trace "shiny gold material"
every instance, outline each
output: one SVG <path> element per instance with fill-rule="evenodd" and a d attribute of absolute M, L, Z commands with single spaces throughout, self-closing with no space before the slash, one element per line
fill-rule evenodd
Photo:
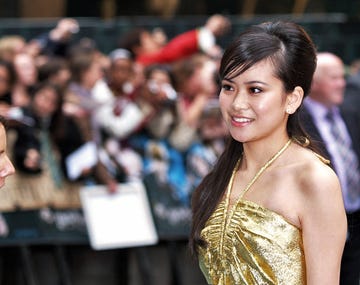
<path fill-rule="evenodd" d="M 229 203 L 230 195 L 234 178 L 239 162 L 235 168 L 228 186 L 225 200 L 220 203 L 207 222 L 201 234 L 208 246 L 199 249 L 199 256 L 200 266 L 209 284 L 216 285 L 285 284 L 283 285 L 305 284 L 305 264 L 301 232 L 298 228 L 288 222 L 280 215 L 253 202 L 241 199 L 243 196 L 258 178 L 285 150 L 291 144 L 291 138 L 258 172 L 242 192 L 235 205 L 230 208 Z"/>

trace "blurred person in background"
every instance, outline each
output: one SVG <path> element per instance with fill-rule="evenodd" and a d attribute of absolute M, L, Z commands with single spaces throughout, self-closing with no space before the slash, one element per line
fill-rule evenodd
<path fill-rule="evenodd" d="M 95 183 L 104 184 L 108 187 L 111 192 L 115 191 L 117 186 L 116 180 L 109 174 L 103 164 L 97 158 L 97 148 L 101 141 L 100 130 L 95 118 L 95 109 L 99 106 L 94 98 L 92 91 L 97 81 L 103 78 L 103 72 L 102 67 L 95 53 L 89 51 L 84 53 L 75 53 L 70 60 L 70 67 L 72 78 L 64 98 L 63 112 L 66 118 L 66 122 L 61 136 L 57 144 L 61 146 L 60 150 L 62 154 L 62 159 L 66 160 L 68 156 L 81 147 L 87 145 L 91 145 L 93 150 L 92 154 L 96 160 L 95 164 L 84 169 L 79 177 L 75 178 L 81 180 L 87 184 L 91 184 Z"/>
<path fill-rule="evenodd" d="M 142 91 L 142 97 L 147 98 L 148 101 L 151 102 L 156 110 L 150 120 L 144 125 L 145 129 L 150 136 L 156 139 L 164 139 L 168 137 L 174 125 L 176 116 L 176 102 L 178 98 L 177 92 L 174 88 L 174 75 L 171 65 L 161 64 L 148 65 L 144 71 L 145 81 Z"/>
<path fill-rule="evenodd" d="M 53 57 L 67 57 L 71 46 L 73 43 L 74 35 L 80 31 L 80 27 L 78 21 L 72 18 L 61 18 L 57 23 L 55 27 L 48 32 L 40 35 L 36 37 L 29 41 L 29 45 L 33 45 L 37 46 L 38 55 L 52 58 Z"/>
<path fill-rule="evenodd" d="M 120 41 L 120 47 L 130 50 L 135 56 L 136 62 L 144 66 L 156 63 L 170 63 L 184 58 L 199 52 L 203 52 L 213 57 L 217 57 L 221 56 L 221 48 L 216 43 L 216 38 L 221 36 L 228 32 L 231 25 L 230 21 L 226 17 L 217 14 L 210 17 L 207 21 L 204 26 L 197 29 L 190 30 L 175 37 L 165 44 L 161 40 L 160 44 L 155 36 L 149 31 L 145 29 L 136 29 L 132 30 L 122 37 Z"/>
<path fill-rule="evenodd" d="M 178 123 L 176 104 L 178 97 L 173 85 L 174 81 L 172 70 L 170 66 L 163 64 L 154 64 L 146 67 L 145 72 L 145 82 L 140 92 L 143 99 L 151 103 L 155 111 L 151 117 L 147 120 L 142 129 L 129 140 L 139 152 L 143 155 L 144 163 L 144 172 L 145 180 L 151 179 L 159 185 L 165 185 L 170 192 L 165 194 L 180 202 L 184 206 L 189 207 L 188 187 L 183 152 L 175 148 L 169 141 L 176 123 Z M 163 192 L 158 188 L 159 193 Z"/>
<path fill-rule="evenodd" d="M 64 98 L 64 105 L 63 109 L 65 114 L 74 118 L 82 131 L 82 134 L 87 141 L 95 138 L 98 135 L 94 126 L 94 120 L 92 116 L 94 111 L 97 106 L 96 101 L 93 99 L 92 90 L 98 80 L 99 80 L 104 76 L 100 64 L 96 59 L 94 53 L 90 52 L 85 53 L 79 53 L 73 56 L 70 60 L 71 79 Z"/>
<path fill-rule="evenodd" d="M 0 38 L 0 59 L 3 60 L 10 62 L 13 62 L 15 55 L 19 53 L 24 52 L 27 42 L 26 42 L 25 38 L 19 35 L 8 35 Z"/>
<path fill-rule="evenodd" d="M 141 178 L 142 172 L 142 163 L 140 155 L 133 150 L 128 142 L 129 137 L 142 128 L 145 122 L 151 114 L 154 109 L 149 105 L 139 104 L 137 96 L 138 89 L 133 85 L 134 71 L 134 61 L 130 52 L 124 49 L 117 49 L 108 54 L 111 64 L 104 81 L 104 86 L 100 89 L 95 90 L 94 97 L 99 103 L 94 115 L 96 121 L 101 131 L 101 140 L 100 159 L 110 172 L 122 182 Z"/>
<path fill-rule="evenodd" d="M 344 109 L 342 106 L 344 99 L 344 93 L 346 84 L 345 77 L 345 70 L 343 62 L 339 57 L 334 54 L 326 52 L 318 53 L 317 60 L 317 67 L 315 72 L 311 89 L 309 96 L 304 102 L 304 108 L 302 114 L 305 129 L 313 139 L 319 142 L 322 150 L 326 157 L 330 159 L 331 163 L 339 178 L 347 217 L 348 224 L 347 237 L 341 265 L 340 284 L 345 285 L 358 285 L 360 276 L 359 266 L 360 262 L 360 148 L 360 132 L 359 113 Z"/>
<path fill-rule="evenodd" d="M 59 87 L 64 92 L 67 88 L 71 78 L 71 73 L 68 61 L 66 59 L 59 57 L 54 57 L 44 63 L 38 67 L 38 81 L 41 82 L 47 81 L 52 83 Z"/>
<path fill-rule="evenodd" d="M 189 182 L 191 185 L 191 192 L 196 188 L 201 181 L 211 170 L 225 147 L 229 134 L 224 121 L 222 117 L 218 101 L 216 98 L 208 101 L 204 108 L 199 120 L 198 135 L 198 139 L 193 142 L 186 154 L 186 166 Z"/>
<path fill-rule="evenodd" d="M 15 82 L 16 75 L 15 74 L 14 68 L 11 62 L 0 60 L 0 115 L 6 118 L 7 118 L 13 115 L 10 113 L 10 109 L 14 106 L 12 106 L 12 89 Z"/>
<path fill-rule="evenodd" d="M 189 58 L 179 61 L 173 65 L 174 81 L 174 86 L 178 96 L 176 102 L 177 121 L 169 138 L 170 143 L 176 148 L 181 151 L 185 151 L 189 148 L 193 141 L 197 139 L 197 132 L 199 125 L 199 120 L 207 102 L 216 96 L 218 89 L 218 85 L 216 81 L 216 76 L 217 66 L 216 61 L 205 55 L 201 54 L 196 54 Z"/>
<path fill-rule="evenodd" d="M 35 64 L 35 59 L 30 55 L 26 53 L 19 53 L 14 56 L 13 63 L 16 75 L 16 79 L 12 94 L 12 102 L 14 106 L 23 107 L 29 105 L 31 100 L 30 95 L 31 90 L 37 82 L 38 74 L 37 67 Z"/>
<path fill-rule="evenodd" d="M 344 101 L 342 104 L 342 108 L 354 112 L 360 113 L 360 70 L 359 68 L 355 70 L 346 78 L 346 86 L 345 90 Z M 359 65 L 360 60 L 354 61 Z M 360 126 L 360 122 L 359 120 L 359 124 Z"/>
<path fill-rule="evenodd" d="M 94 91 L 93 98 L 100 104 L 96 111 L 96 119 L 101 128 L 114 137 L 121 139 L 125 138 L 140 128 L 151 113 L 152 109 L 150 106 L 144 107 L 143 110 L 137 101 L 138 97 L 139 87 L 133 83 L 134 75 L 134 61 L 129 51 L 122 49 L 116 49 L 109 54 L 111 64 L 104 81 L 106 85 L 99 91 Z M 104 93 L 108 94 L 105 97 Z"/>
<path fill-rule="evenodd" d="M 69 47 L 66 59 L 68 59 L 71 63 L 71 59 L 81 55 L 88 54 L 90 53 L 99 64 L 103 73 L 106 74 L 110 66 L 110 61 L 109 57 L 100 50 L 95 40 L 89 37 L 81 37 L 81 38 Z"/>
<path fill-rule="evenodd" d="M 54 141 L 55 132 L 59 131 L 62 103 L 62 95 L 56 86 L 47 82 L 43 82 L 34 88 L 29 106 L 22 107 L 22 117 L 21 122 L 16 125 L 17 138 L 13 146 L 13 157 L 18 173 L 17 180 L 19 189 L 28 189 L 40 193 L 39 196 L 45 198 L 45 203 L 49 202 L 49 197 L 45 196 L 55 189 L 63 187 L 63 173 L 61 169 L 59 152 Z"/>

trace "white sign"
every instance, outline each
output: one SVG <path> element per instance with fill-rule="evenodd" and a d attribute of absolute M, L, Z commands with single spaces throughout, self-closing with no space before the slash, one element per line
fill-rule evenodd
<path fill-rule="evenodd" d="M 109 193 L 108 189 L 104 185 L 89 186 L 83 187 L 80 191 L 80 195 L 85 219 L 89 234 L 91 247 L 96 250 L 151 245 L 158 243 L 158 237 L 152 216 L 150 207 L 144 186 L 141 182 L 132 182 L 134 183 L 120 184 L 116 193 Z"/>

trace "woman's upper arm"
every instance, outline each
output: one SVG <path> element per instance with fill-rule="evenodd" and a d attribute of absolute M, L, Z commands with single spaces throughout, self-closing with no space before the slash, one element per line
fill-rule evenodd
<path fill-rule="evenodd" d="M 300 219 L 302 226 L 305 257 L 306 262 L 307 282 L 308 285 L 317 284 L 339 284 L 341 258 L 346 238 L 347 222 L 339 182 L 334 172 L 327 168 L 322 167 L 309 175 L 309 179 L 307 180 L 303 198 L 304 202 Z"/>

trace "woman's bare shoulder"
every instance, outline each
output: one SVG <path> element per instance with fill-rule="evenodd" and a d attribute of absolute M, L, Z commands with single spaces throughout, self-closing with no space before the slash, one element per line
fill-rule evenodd
<path fill-rule="evenodd" d="M 328 187 L 329 191 L 331 189 L 340 187 L 338 178 L 336 174 L 329 164 L 329 161 L 324 158 L 316 153 L 309 150 L 304 150 L 304 154 L 301 163 L 301 169 L 299 178 L 302 185 L 307 186 L 305 189 L 322 189 L 326 190 Z"/>
<path fill-rule="evenodd" d="M 313 201 L 317 202 L 320 200 L 325 200 L 329 201 L 332 199 L 336 199 L 341 200 L 341 189 L 338 177 L 334 171 L 329 165 L 327 161 L 322 157 L 315 153 L 309 150 L 305 149 L 300 153 L 302 153 L 301 158 L 296 166 L 296 179 L 299 186 L 300 194 L 309 202 Z"/>

